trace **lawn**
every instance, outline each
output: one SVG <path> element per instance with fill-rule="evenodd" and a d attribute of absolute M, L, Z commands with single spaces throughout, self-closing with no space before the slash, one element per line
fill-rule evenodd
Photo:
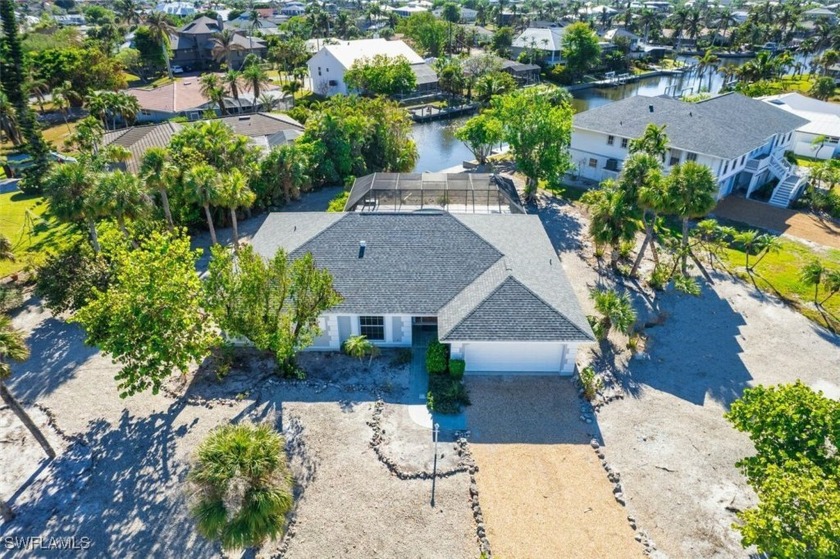
<path fill-rule="evenodd" d="M 752 280 L 746 273 L 744 252 L 737 249 L 726 249 L 724 258 L 730 268 L 743 279 L 748 282 L 754 281 L 755 285 L 762 290 L 780 297 L 794 306 L 800 312 L 815 322 L 836 329 L 840 329 L 840 293 L 825 303 L 825 313 L 818 312 L 813 303 L 814 288 L 798 281 L 801 268 L 816 256 L 830 268 L 840 269 L 840 250 L 817 251 L 802 243 L 784 238 L 779 238 L 782 248 L 780 252 L 768 254 L 754 270 Z M 751 256 L 751 265 L 756 259 Z"/>
<path fill-rule="evenodd" d="M 46 252 L 57 249 L 67 244 L 75 234 L 69 226 L 57 223 L 54 219 L 43 215 L 48 207 L 46 201 L 41 196 L 24 194 L 20 192 L 0 194 L 0 234 L 11 240 L 16 258 L 14 262 L 0 261 L 0 277 L 4 277 L 22 270 L 30 264 L 38 264 L 44 259 Z"/>
<path fill-rule="evenodd" d="M 61 124 L 47 128 L 42 129 L 42 133 L 44 140 L 51 144 L 56 151 L 65 152 L 64 142 L 71 133 L 68 129 L 68 126 L 62 122 Z M 15 146 L 8 141 L 4 141 L 0 146 L 0 150 L 11 149 Z M 75 129 L 77 122 L 70 122 L 69 125 L 71 131 Z"/>

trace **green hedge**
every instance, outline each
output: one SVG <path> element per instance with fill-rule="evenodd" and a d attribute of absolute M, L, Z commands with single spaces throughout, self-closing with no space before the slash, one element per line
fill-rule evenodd
<path fill-rule="evenodd" d="M 461 380 L 463 378 L 465 370 L 465 361 L 461 359 L 451 359 L 449 365 L 449 369 L 451 377 L 457 380 Z"/>
<path fill-rule="evenodd" d="M 426 369 L 430 375 L 441 374 L 445 373 L 447 369 L 447 347 L 436 339 L 429 346 L 426 353 Z"/>

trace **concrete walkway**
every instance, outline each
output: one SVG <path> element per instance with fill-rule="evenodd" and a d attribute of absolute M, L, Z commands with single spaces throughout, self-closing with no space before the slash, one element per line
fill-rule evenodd
<path fill-rule="evenodd" d="M 755 227 L 798 239 L 813 242 L 826 247 L 840 249 L 840 225 L 832 220 L 828 219 L 823 219 L 808 213 L 775 207 L 769 204 L 733 196 L 722 199 L 712 214 L 717 217 L 746 224 Z"/>
<path fill-rule="evenodd" d="M 409 399 L 408 412 L 410 417 L 416 424 L 429 429 L 433 428 L 434 423 L 438 423 L 442 431 L 447 432 L 466 430 L 466 416 L 464 412 L 457 415 L 434 414 L 429 411 L 426 405 L 426 394 L 428 390 L 428 374 L 425 364 L 426 351 L 430 342 L 436 338 L 436 331 L 425 331 L 415 327 L 412 333 L 412 357 L 409 386 Z"/>

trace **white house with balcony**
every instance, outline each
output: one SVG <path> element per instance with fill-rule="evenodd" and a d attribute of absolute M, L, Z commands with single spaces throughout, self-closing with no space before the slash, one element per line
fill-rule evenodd
<path fill-rule="evenodd" d="M 835 104 L 808 97 L 798 93 L 789 93 L 761 98 L 762 100 L 809 121 L 795 131 L 792 151 L 798 155 L 820 159 L 840 158 L 840 105 Z"/>
<path fill-rule="evenodd" d="M 709 167 L 719 184 L 718 199 L 739 191 L 748 197 L 759 188 L 774 179 L 778 181 L 769 200 L 771 204 L 786 207 L 800 194 L 806 177 L 784 159 L 784 152 L 791 149 L 796 130 L 807 123 L 805 119 L 764 102 L 731 92 L 695 104 L 667 97 L 651 97 L 635 96 L 574 115 L 570 150 L 574 172 L 581 177 L 596 181 L 617 177 L 628 154 L 630 140 L 642 136 L 649 123 L 664 127 L 669 140 L 668 151 L 664 165 L 666 173 L 675 165 L 688 161 L 696 161 Z"/>

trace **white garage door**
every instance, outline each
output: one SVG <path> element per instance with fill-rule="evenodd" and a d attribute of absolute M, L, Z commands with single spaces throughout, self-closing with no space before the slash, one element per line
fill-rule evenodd
<path fill-rule="evenodd" d="M 465 344 L 464 351 L 467 372 L 508 372 L 512 373 L 521 372 L 560 372 L 564 345 L 559 343 L 516 342 L 470 342 Z"/>

